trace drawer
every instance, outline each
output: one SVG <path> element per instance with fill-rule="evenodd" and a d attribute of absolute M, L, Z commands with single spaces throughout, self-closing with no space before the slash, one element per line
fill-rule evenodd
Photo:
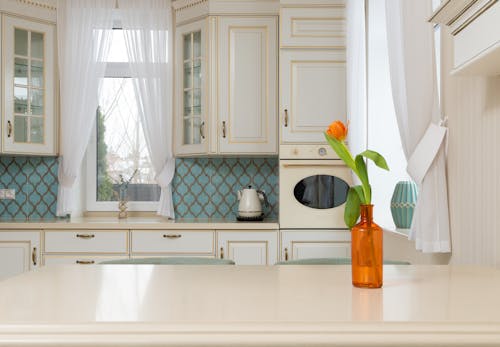
<path fill-rule="evenodd" d="M 168 254 L 215 254 L 214 248 L 215 238 L 214 231 L 208 230 L 185 231 L 171 230 L 134 230 L 131 232 L 132 244 L 132 253 L 145 253 Z"/>
<path fill-rule="evenodd" d="M 312 8 L 302 8 L 298 7 L 288 8 L 282 8 L 280 17 L 281 27 L 280 38 L 281 36 L 281 47 L 314 47 L 337 48 L 345 48 L 346 43 L 345 14 L 345 9 L 342 5 L 334 6 L 330 7 Z"/>
<path fill-rule="evenodd" d="M 282 249 L 281 260 L 293 260 L 311 258 L 351 258 L 350 230 L 346 230 L 316 231 L 317 230 L 286 231 L 282 230 Z"/>
<path fill-rule="evenodd" d="M 82 256 L 74 255 L 65 256 L 59 255 L 44 255 L 43 260 L 45 266 L 58 265 L 68 265 L 72 264 L 79 265 L 94 265 L 98 264 L 103 261 L 123 259 L 129 258 L 127 255 L 119 256 L 92 255 L 86 255 Z"/>
<path fill-rule="evenodd" d="M 45 253 L 128 253 L 128 231 L 76 230 L 72 231 L 45 231 Z"/>

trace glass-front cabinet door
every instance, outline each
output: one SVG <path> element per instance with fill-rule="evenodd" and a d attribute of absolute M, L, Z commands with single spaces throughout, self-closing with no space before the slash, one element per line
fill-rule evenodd
<path fill-rule="evenodd" d="M 178 27 L 176 33 L 176 136 L 176 154 L 185 155 L 202 153 L 206 152 L 207 127 L 205 123 L 206 116 L 205 111 L 205 80 L 204 76 L 205 66 L 205 20 Z"/>
<path fill-rule="evenodd" d="M 3 50 L 4 101 L 2 147 L 3 153 L 24 154 L 35 154 L 50 155 L 55 154 L 55 112 L 54 101 L 55 97 L 54 70 L 55 66 L 54 47 L 54 25 L 30 21 L 4 15 Z"/>

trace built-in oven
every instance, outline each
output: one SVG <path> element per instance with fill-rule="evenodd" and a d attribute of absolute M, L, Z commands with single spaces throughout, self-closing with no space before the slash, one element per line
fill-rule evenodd
<path fill-rule="evenodd" d="M 337 229 L 346 228 L 344 221 L 344 206 L 347 198 L 347 194 L 352 181 L 352 173 L 340 159 L 282 159 L 280 163 L 279 171 L 280 181 L 279 193 L 280 197 L 280 210 L 279 214 L 280 228 L 285 229 Z"/>

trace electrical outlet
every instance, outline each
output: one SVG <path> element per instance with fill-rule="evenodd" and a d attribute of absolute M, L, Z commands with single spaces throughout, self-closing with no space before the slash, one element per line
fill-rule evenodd
<path fill-rule="evenodd" d="M 12 200 L 15 199 L 15 189 L 0 189 L 0 199 L 8 199 Z"/>

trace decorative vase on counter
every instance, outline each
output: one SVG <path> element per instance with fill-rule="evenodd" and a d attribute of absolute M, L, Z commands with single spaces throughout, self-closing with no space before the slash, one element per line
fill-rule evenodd
<path fill-rule="evenodd" d="M 397 229 L 410 229 L 418 195 L 417 185 L 412 181 L 401 181 L 396 184 L 391 200 L 391 213 Z"/>
<path fill-rule="evenodd" d="M 380 288 L 383 284 L 383 229 L 373 222 L 373 205 L 367 205 L 361 204 L 360 209 L 361 217 L 360 222 L 351 228 L 351 241 L 352 283 L 355 287 L 372 288 Z"/>

